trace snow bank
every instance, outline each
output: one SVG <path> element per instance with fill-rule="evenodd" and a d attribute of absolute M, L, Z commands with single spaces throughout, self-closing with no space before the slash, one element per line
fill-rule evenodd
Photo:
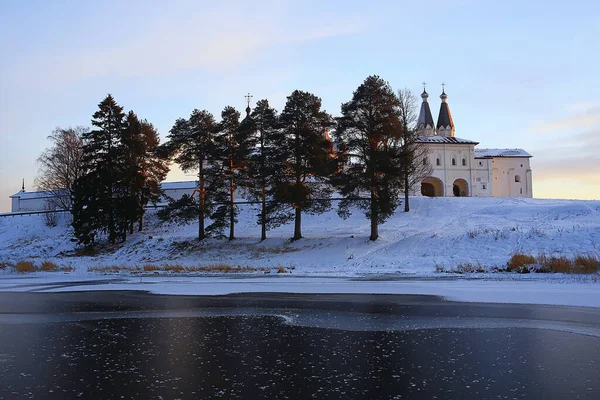
<path fill-rule="evenodd" d="M 242 206 L 236 230 L 238 239 L 232 241 L 212 239 L 196 243 L 197 225 L 160 225 L 152 213 L 148 216 L 145 230 L 130 237 L 125 244 L 106 249 L 94 256 L 76 256 L 67 214 L 61 216 L 57 228 L 44 226 L 44 216 L 38 215 L 0 218 L 0 262 L 14 262 L 25 259 L 53 261 L 60 265 L 74 267 L 73 276 L 89 275 L 88 268 L 92 266 L 157 264 L 206 265 L 221 263 L 233 266 L 274 267 L 281 266 L 293 269 L 293 275 L 316 276 L 358 276 L 366 274 L 402 274 L 406 276 L 437 276 L 435 266 L 451 267 L 466 262 L 492 267 L 505 265 L 511 253 L 518 251 L 534 255 L 541 253 L 571 257 L 578 254 L 600 255 L 600 201 L 476 198 L 411 198 L 411 212 L 400 212 L 379 228 L 381 238 L 375 242 L 368 241 L 369 222 L 362 214 L 356 213 L 347 220 L 340 219 L 334 211 L 318 216 L 303 215 L 303 240 L 289 242 L 293 232 L 293 225 L 283 226 L 268 232 L 268 240 L 259 243 L 260 228 L 256 223 L 256 211 L 249 206 Z M 6 270 L 0 277 L 6 278 L 11 276 Z"/>

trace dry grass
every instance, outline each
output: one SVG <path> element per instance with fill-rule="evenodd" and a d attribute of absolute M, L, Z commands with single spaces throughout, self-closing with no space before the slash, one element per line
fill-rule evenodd
<path fill-rule="evenodd" d="M 567 273 L 573 273 L 573 262 L 564 256 L 556 257 L 548 257 L 544 254 L 538 255 L 537 261 L 541 268 L 541 272 Z"/>
<path fill-rule="evenodd" d="M 60 270 L 59 266 L 55 263 L 51 261 L 46 260 L 41 263 L 41 271 L 50 272 L 56 272 Z"/>
<path fill-rule="evenodd" d="M 146 272 L 151 272 L 158 271 L 159 269 L 159 267 L 155 265 L 148 264 L 143 266 L 143 271 Z"/>
<path fill-rule="evenodd" d="M 127 272 L 131 273 L 136 272 L 140 272 L 142 268 L 135 266 L 126 266 L 112 265 L 110 266 L 93 266 L 88 268 L 88 272 L 105 273 L 116 273 Z"/>
<path fill-rule="evenodd" d="M 184 267 L 180 265 L 176 265 L 166 264 L 164 269 L 165 271 L 174 272 L 182 272 L 186 269 Z"/>
<path fill-rule="evenodd" d="M 74 271 L 74 268 L 70 266 L 65 266 L 67 267 L 62 267 L 60 268 L 60 272 L 70 272 Z"/>
<path fill-rule="evenodd" d="M 591 255 L 579 255 L 574 259 L 573 266 L 573 272 L 578 273 L 595 273 L 600 272 L 600 261 L 598 258 Z"/>
<path fill-rule="evenodd" d="M 283 266 L 279 266 L 277 269 L 277 273 L 285 273 L 287 272 L 285 268 Z"/>
<path fill-rule="evenodd" d="M 33 262 L 29 261 L 23 261 L 23 260 L 18 262 L 15 266 L 15 270 L 19 273 L 27 273 L 36 272 L 37 268 Z"/>
<path fill-rule="evenodd" d="M 519 253 L 514 253 L 511 257 L 507 263 L 507 267 L 508 271 L 513 271 L 522 272 L 530 266 L 537 264 L 536 258 L 530 255 Z"/>
<path fill-rule="evenodd" d="M 88 272 L 103 273 L 130 273 L 153 272 L 186 273 L 195 273 L 199 272 L 210 273 L 233 273 L 256 272 L 269 272 L 271 268 L 262 267 L 240 266 L 233 266 L 225 264 L 204 265 L 194 266 L 185 266 L 178 264 L 165 264 L 164 266 L 160 266 L 151 264 L 147 264 L 143 266 L 121 266 L 117 265 L 105 266 L 93 266 L 88 268 Z M 283 272 L 287 272 L 284 268 Z"/>
<path fill-rule="evenodd" d="M 542 253 L 536 257 L 521 253 L 513 253 L 504 268 L 493 267 L 491 268 L 485 268 L 479 264 L 465 263 L 459 264 L 455 267 L 449 268 L 436 264 L 435 269 L 436 273 L 459 273 L 506 272 L 529 273 L 557 273 L 580 274 L 589 274 L 600 273 L 600 260 L 597 256 L 591 255 L 579 255 L 573 258 L 569 258 L 565 256 L 548 256 Z"/>

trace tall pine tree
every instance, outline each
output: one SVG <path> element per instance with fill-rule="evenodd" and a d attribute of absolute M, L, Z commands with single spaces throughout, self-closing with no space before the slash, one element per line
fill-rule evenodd
<path fill-rule="evenodd" d="M 275 200 L 288 205 L 294 209 L 294 233 L 292 240 L 302 239 L 301 224 L 302 212 L 313 214 L 321 213 L 330 208 L 331 204 L 329 198 L 332 191 L 327 181 L 333 171 L 334 162 L 331 156 L 332 145 L 327 138 L 327 131 L 333 122 L 330 115 L 321 109 L 321 99 L 311 93 L 295 90 L 287 99 L 285 107 L 278 120 L 284 136 L 280 149 L 284 163 L 280 180 L 276 183 Z"/>
<path fill-rule="evenodd" d="M 119 239 L 124 239 L 127 228 L 127 218 L 121 209 L 126 200 L 127 189 L 122 179 L 123 175 L 122 160 L 122 139 L 126 127 L 124 109 L 116 103 L 113 97 L 109 94 L 99 105 L 99 110 L 93 115 L 92 124 L 95 129 L 83 134 L 82 176 L 76 180 L 73 192 L 73 225 L 75 235 L 81 244 L 88 246 L 93 245 L 99 233 L 107 233 L 109 242 L 114 243 Z"/>
<path fill-rule="evenodd" d="M 251 199 L 260 202 L 260 209 L 257 222 L 261 227 L 261 242 L 267 238 L 266 232 L 269 228 L 273 228 L 288 220 L 292 216 L 278 203 L 273 201 L 274 191 L 278 177 L 282 173 L 283 163 L 281 148 L 284 138 L 282 130 L 278 126 L 278 118 L 277 111 L 270 106 L 268 100 L 264 99 L 257 102 L 255 109 L 241 123 L 241 134 L 253 139 L 248 145 L 250 149 L 249 162 L 245 172 L 245 186 L 248 190 Z"/>
<path fill-rule="evenodd" d="M 375 240 L 379 237 L 378 224 L 382 223 L 393 214 L 401 201 L 400 196 L 403 185 L 402 155 L 400 149 L 400 142 L 402 135 L 402 124 L 399 118 L 399 101 L 389 84 L 377 76 L 369 76 L 354 92 L 352 100 L 342 105 L 336 132 L 336 136 L 340 146 L 339 160 L 345 165 L 337 172 L 336 181 L 339 190 L 346 199 L 340 203 L 339 213 L 343 216 L 349 215 L 349 206 L 353 201 L 362 209 L 371 222 L 370 240 Z M 369 201 L 359 201 L 363 194 L 368 194 Z"/>
<path fill-rule="evenodd" d="M 176 121 L 168 136 L 168 142 L 164 145 L 173 159 L 185 171 L 196 171 L 198 179 L 198 221 L 199 225 L 198 232 L 198 239 L 202 240 L 207 237 L 207 228 L 205 224 L 205 219 L 210 213 L 215 193 L 209 189 L 217 187 L 222 181 L 222 175 L 219 171 L 223 167 L 209 158 L 218 151 L 217 130 L 214 118 L 208 111 L 195 109 L 188 120 L 181 118 Z"/>

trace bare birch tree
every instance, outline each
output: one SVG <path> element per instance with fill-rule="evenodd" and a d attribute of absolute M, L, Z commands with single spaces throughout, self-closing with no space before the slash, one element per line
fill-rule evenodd
<path fill-rule="evenodd" d="M 76 179 L 80 177 L 82 173 L 81 164 L 81 159 L 83 152 L 81 135 L 90 129 L 84 127 L 79 126 L 65 128 L 57 127 L 48 138 L 53 144 L 48 148 L 38 157 L 37 162 L 39 166 L 38 175 L 35 180 L 37 190 L 49 192 L 51 198 L 49 206 L 54 209 L 61 209 L 66 210 L 70 209 L 73 185 Z"/>
<path fill-rule="evenodd" d="M 402 171 L 404 183 L 404 212 L 410 211 L 409 200 L 409 192 L 426 177 L 430 175 L 433 167 L 428 162 L 428 148 L 426 144 L 420 141 L 415 125 L 417 117 L 417 99 L 413 93 L 407 88 L 398 90 L 399 110 L 399 116 L 402 126 L 401 153 L 402 151 Z"/>

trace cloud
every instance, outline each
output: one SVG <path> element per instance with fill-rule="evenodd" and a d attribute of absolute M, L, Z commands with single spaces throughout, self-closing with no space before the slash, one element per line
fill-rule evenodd
<path fill-rule="evenodd" d="M 599 123 L 600 123 L 600 106 L 594 106 L 590 107 L 589 105 L 584 111 L 581 111 L 574 115 L 564 118 L 548 122 L 538 122 L 534 124 L 530 130 L 531 132 L 540 134 L 554 132 L 562 130 L 572 130 L 578 128 L 587 128 L 592 127 Z M 574 105 L 576 110 L 581 110 L 581 105 Z"/>
<path fill-rule="evenodd" d="M 139 32 L 132 32 L 121 40 L 104 42 L 98 38 L 91 46 L 61 49 L 61 43 L 55 43 L 56 47 L 5 67 L 3 73 L 9 77 L 3 85 L 13 90 L 26 90 L 55 89 L 86 79 L 105 76 L 116 77 L 149 77 L 175 73 L 180 71 L 206 68 L 219 71 L 236 69 L 256 59 L 266 49 L 278 46 L 290 46 L 312 41 L 358 33 L 366 24 L 351 16 L 327 19 L 323 17 L 294 18 L 283 5 L 254 12 L 230 5 L 208 11 L 200 9 L 190 9 L 185 13 L 179 12 L 166 18 L 147 21 L 145 29 Z"/>

